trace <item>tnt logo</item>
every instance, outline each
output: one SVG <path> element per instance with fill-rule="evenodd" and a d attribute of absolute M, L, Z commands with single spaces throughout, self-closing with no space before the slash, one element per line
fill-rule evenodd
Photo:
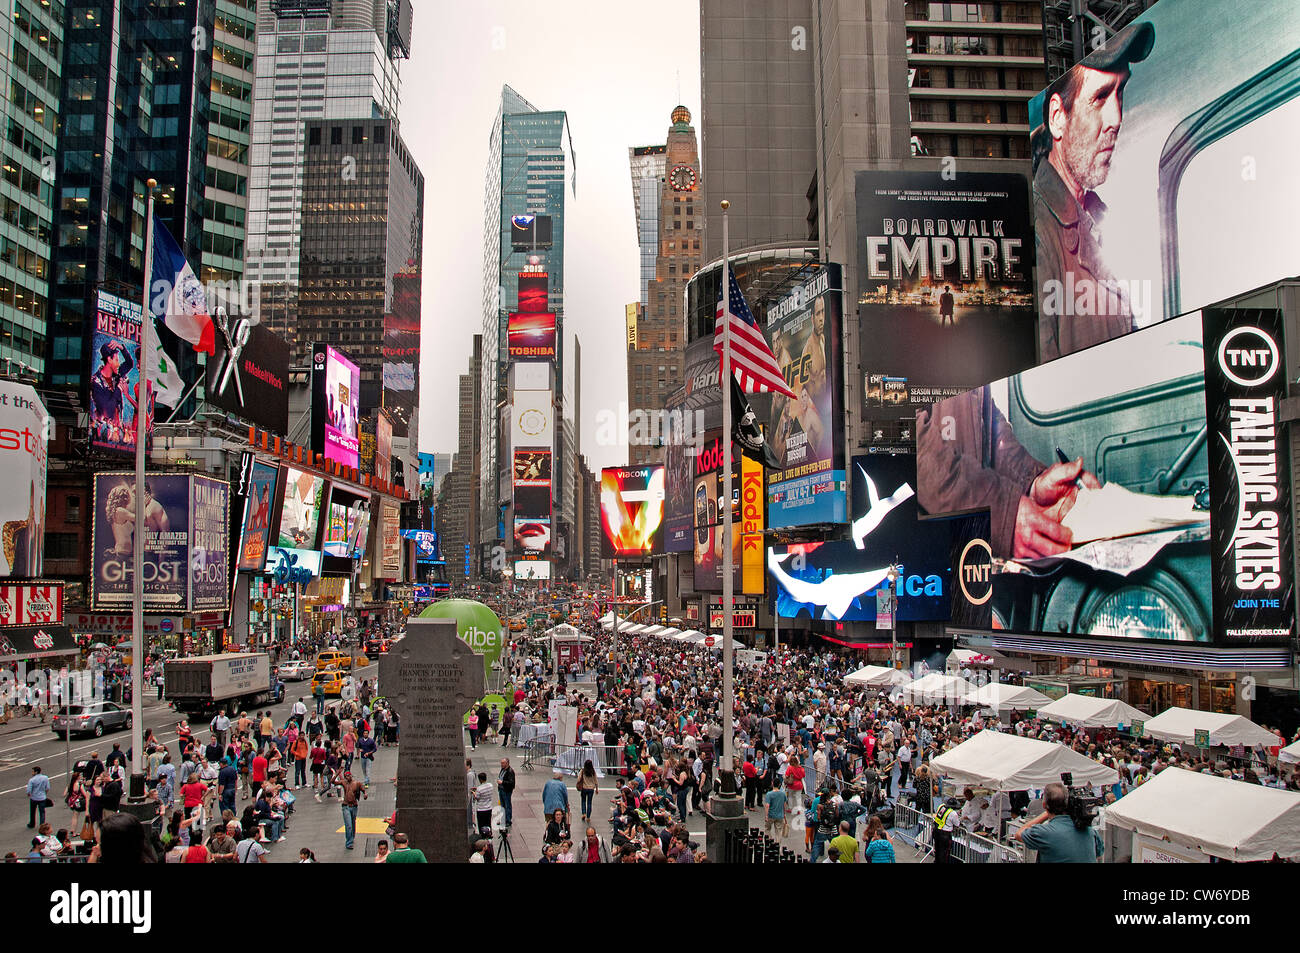
<path fill-rule="evenodd" d="M 973 539 L 968 542 L 962 552 L 958 567 L 958 580 L 964 597 L 972 605 L 982 605 L 990 599 L 992 592 L 992 555 L 990 545 L 982 539 Z"/>
<path fill-rule="evenodd" d="M 1218 348 L 1218 361 L 1220 369 L 1227 378 L 1242 387 L 1253 387 L 1266 383 L 1272 379 L 1279 365 L 1279 349 L 1271 336 L 1261 329 L 1253 326 L 1235 327 L 1225 335 Z"/>

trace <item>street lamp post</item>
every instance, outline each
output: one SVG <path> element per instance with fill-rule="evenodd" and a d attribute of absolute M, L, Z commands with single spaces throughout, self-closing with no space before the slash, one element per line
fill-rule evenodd
<path fill-rule="evenodd" d="M 889 567 L 887 574 L 889 582 L 890 606 L 891 654 L 891 668 L 895 670 L 899 668 L 896 613 L 897 599 L 897 581 L 900 575 L 900 570 L 896 562 Z"/>

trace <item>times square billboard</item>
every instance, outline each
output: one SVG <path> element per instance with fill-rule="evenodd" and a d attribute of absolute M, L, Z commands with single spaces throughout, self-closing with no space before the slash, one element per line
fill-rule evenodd
<path fill-rule="evenodd" d="M 1275 310 L 1214 308 L 1162 322 L 935 404 L 917 415 L 917 502 L 928 517 L 985 512 L 988 532 L 965 540 L 958 563 L 970 608 L 983 608 L 985 627 L 1019 633 L 1234 646 L 1284 644 L 1295 628 L 1290 465 L 1280 403 L 1286 398 L 1282 314 Z"/>
<path fill-rule="evenodd" d="M 1038 332 L 1039 361 L 1046 361 L 1218 302 L 1297 273 L 1294 224 L 1300 217 L 1300 190 L 1295 187 L 1293 167 L 1300 150 L 1300 60 L 1300 5 L 1290 0 L 1163 0 L 1092 52 L 1029 103 L 1039 311 Z"/>

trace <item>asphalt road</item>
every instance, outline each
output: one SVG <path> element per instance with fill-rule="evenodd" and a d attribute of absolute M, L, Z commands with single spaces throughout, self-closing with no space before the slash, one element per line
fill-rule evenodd
<path fill-rule="evenodd" d="M 67 745 L 62 735 L 55 735 L 48 723 L 42 725 L 29 719 L 21 719 L 18 723 L 30 721 L 35 726 L 21 731 L 11 731 L 0 737 L 0 854 L 13 850 L 25 857 L 33 832 L 26 828 L 29 812 L 25 790 L 32 766 L 39 765 L 51 781 L 51 794 L 56 806 L 47 810 L 47 819 L 57 830 L 71 823 L 71 813 L 62 800 L 67 783 Z M 143 724 L 176 755 L 177 725 L 181 715 L 165 703 L 158 703 L 154 691 L 144 697 Z M 96 750 L 104 760 L 117 742 L 125 752 L 131 745 L 131 732 L 118 730 L 97 739 L 89 736 L 74 736 L 70 743 L 70 761 L 74 764 Z M 286 682 L 285 702 L 271 707 L 277 727 L 287 720 L 294 702 L 301 696 L 312 710 L 311 682 Z M 360 679 L 378 679 L 378 664 L 356 670 Z M 207 724 L 191 722 L 195 737 L 207 740 Z"/>

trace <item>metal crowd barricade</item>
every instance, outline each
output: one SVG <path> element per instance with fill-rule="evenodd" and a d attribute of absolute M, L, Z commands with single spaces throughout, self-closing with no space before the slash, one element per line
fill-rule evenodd
<path fill-rule="evenodd" d="M 530 771 L 537 767 L 548 768 L 576 776 L 582 771 L 587 760 L 591 760 L 599 776 L 623 775 L 625 767 L 625 753 L 623 748 L 618 746 L 570 745 L 558 745 L 553 739 L 536 739 L 526 743 L 524 747 L 525 752 L 522 767 Z"/>
<path fill-rule="evenodd" d="M 1023 847 L 1015 842 L 1003 842 L 969 832 L 960 828 L 954 831 L 951 852 L 952 859 L 965 864 L 1009 863 L 1024 863 Z"/>
<path fill-rule="evenodd" d="M 933 854 L 933 839 L 934 821 L 931 815 L 921 812 L 911 805 L 896 800 L 894 804 L 894 825 L 890 833 L 901 838 L 918 852 L 918 863 L 925 863 Z"/>

